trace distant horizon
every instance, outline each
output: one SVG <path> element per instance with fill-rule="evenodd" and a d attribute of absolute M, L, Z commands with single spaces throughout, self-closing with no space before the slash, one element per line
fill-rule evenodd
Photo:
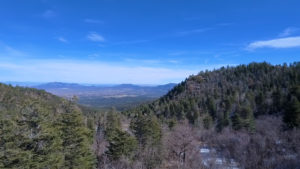
<path fill-rule="evenodd" d="M 14 85 L 15 86 L 19 84 L 23 84 L 23 86 L 31 86 L 44 84 L 53 83 L 75 84 L 86 86 L 110 86 L 123 85 L 127 85 L 148 86 L 155 86 L 171 84 L 178 84 L 183 81 L 190 76 L 195 75 L 196 75 L 202 71 L 211 71 L 220 69 L 222 67 L 235 67 L 241 65 L 247 65 L 253 63 L 261 63 L 265 62 L 272 65 L 281 65 L 285 64 L 289 65 L 299 61 L 294 61 L 289 63 L 285 62 L 277 64 L 274 64 L 264 61 L 260 62 L 251 62 L 247 64 L 230 65 L 226 65 L 222 66 L 216 68 L 199 70 L 198 72 L 193 74 L 189 74 L 180 80 L 176 82 L 172 81 L 160 83 L 132 83 L 128 82 L 112 83 L 105 83 L 101 82 L 97 83 L 93 82 L 90 83 L 86 82 L 75 82 L 69 81 L 71 82 L 65 81 L 55 81 L 57 80 L 49 81 L 28 81 L 12 80 L 4 81 L 0 80 L 0 83 L 9 84 Z"/>
<path fill-rule="evenodd" d="M 177 83 L 171 83 L 153 84 L 145 84 L 127 83 L 117 83 L 113 84 L 99 83 L 83 83 L 65 82 L 55 81 L 43 82 L 39 82 L 21 81 L 0 81 L 0 83 L 6 84 L 9 85 L 9 84 L 14 86 L 21 85 L 22 87 L 22 83 L 24 85 L 31 86 L 35 86 L 47 84 L 57 83 L 68 84 L 72 84 L 86 86 L 110 86 L 127 85 L 144 86 L 156 86 L 172 84 L 179 84 Z"/>
<path fill-rule="evenodd" d="M 262 62 L 253 62 L 246 64 L 232 65 L 222 66 L 218 68 L 210 69 L 212 70 L 207 69 L 203 70 L 199 70 L 197 73 L 193 74 L 191 74 L 182 79 L 178 82 L 174 82 L 158 83 L 152 83 L 154 84 L 148 83 L 150 84 L 142 83 L 129 83 L 125 82 L 115 83 L 93 83 L 79 82 L 75 82 L 57 81 L 47 81 L 43 82 L 35 81 L 1 81 L 0 79 L 0 83 L 9 84 L 14 85 L 15 86 L 19 84 L 23 84 L 23 86 L 27 86 L 25 85 L 31 86 L 47 84 L 54 83 L 73 84 L 81 85 L 86 86 L 108 86 L 127 85 L 146 86 L 155 86 L 173 84 L 178 84 L 183 81 L 190 76 L 195 75 L 196 75 L 202 71 L 211 71 L 220 69 L 222 67 L 235 67 L 241 65 L 247 65 L 253 63 L 262 63 L 266 62 L 267 63 L 275 66 L 277 65 L 281 65 L 285 64 L 289 65 L 294 63 L 298 61 L 291 62 L 289 63 L 285 62 L 278 64 L 272 64 L 265 61 Z"/>

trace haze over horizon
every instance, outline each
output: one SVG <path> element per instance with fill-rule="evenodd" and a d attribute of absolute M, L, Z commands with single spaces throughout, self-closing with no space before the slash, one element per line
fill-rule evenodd
<path fill-rule="evenodd" d="M 265 61 L 274 64 L 289 63 L 300 60 L 300 2 L 296 0 L 254 0 L 240 1 L 236 0 L 224 1 L 185 1 L 181 0 L 151 1 L 91 0 L 70 2 L 54 0 L 35 0 L 29 1 L 12 0 L 0 2 L 0 81 L 37 82 L 60 82 L 98 84 L 155 84 L 178 83 L 190 75 L 196 74 L 202 70 L 210 70 L 224 66 L 231 66 L 253 62 L 261 62 Z"/>

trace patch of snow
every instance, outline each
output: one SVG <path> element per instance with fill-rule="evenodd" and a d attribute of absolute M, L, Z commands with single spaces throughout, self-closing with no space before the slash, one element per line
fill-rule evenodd
<path fill-rule="evenodd" d="M 216 158 L 215 163 L 221 165 L 223 164 L 223 159 L 219 158 Z"/>
<path fill-rule="evenodd" d="M 210 153 L 210 149 L 206 148 L 200 148 L 200 153 Z"/>

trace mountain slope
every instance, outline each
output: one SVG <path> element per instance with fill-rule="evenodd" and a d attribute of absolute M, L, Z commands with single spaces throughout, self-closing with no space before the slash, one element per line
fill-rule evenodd
<path fill-rule="evenodd" d="M 294 87 L 300 85 L 300 62 L 289 65 L 278 65 L 274 66 L 267 63 L 252 63 L 248 65 L 242 65 L 235 67 L 222 68 L 217 70 L 201 72 L 195 76 L 191 76 L 175 87 L 169 92 L 158 100 L 150 104 L 141 106 L 134 110 L 125 112 L 132 115 L 138 112 L 149 113 L 154 113 L 158 116 L 167 119 L 173 118 L 182 119 L 187 118 L 191 123 L 204 125 L 204 127 L 208 128 L 213 125 L 220 129 L 231 124 L 235 129 L 246 128 L 251 130 L 255 127 L 254 122 L 255 117 L 265 114 L 282 114 L 285 110 L 285 105 L 291 98 L 290 90 Z"/>
<path fill-rule="evenodd" d="M 28 88 L 14 87 L 0 84 L 0 168 L 93 168 L 94 164 L 94 158 L 90 149 L 92 134 L 90 130 L 85 127 L 84 121 L 81 110 L 72 102 L 66 100 L 45 92 L 45 91 Z"/>

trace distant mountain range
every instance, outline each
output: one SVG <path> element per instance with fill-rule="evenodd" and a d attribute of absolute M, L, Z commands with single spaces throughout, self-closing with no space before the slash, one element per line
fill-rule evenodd
<path fill-rule="evenodd" d="M 143 103 L 154 100 L 164 95 L 178 84 L 172 83 L 168 83 L 170 84 L 152 86 L 148 85 L 122 84 L 113 85 L 109 84 L 105 85 L 91 85 L 72 83 L 53 82 L 49 83 L 42 83 L 20 82 L 6 82 L 6 84 L 10 84 L 14 86 L 21 86 L 30 87 L 38 89 L 42 89 L 48 92 L 61 97 L 70 98 L 74 96 L 79 96 L 79 103 L 88 106 L 100 108 L 108 108 L 115 107 L 120 110 L 134 106 Z"/>
<path fill-rule="evenodd" d="M 80 97 L 81 96 L 99 96 L 107 98 L 117 97 L 115 98 L 125 97 L 129 96 L 130 97 L 144 96 L 148 97 L 152 97 L 156 98 L 161 96 L 165 94 L 177 84 L 172 83 L 163 85 L 151 86 L 145 86 L 130 84 L 108 85 L 84 85 L 73 83 L 69 83 L 54 82 L 50 83 L 42 84 L 35 86 L 31 86 L 38 89 L 43 89 L 53 94 L 64 97 L 71 97 L 75 95 Z"/>
<path fill-rule="evenodd" d="M 5 82 L 0 82 L 8 85 L 17 86 L 27 87 L 36 86 L 44 83 L 38 82 L 21 82 L 11 81 L 7 81 Z"/>

